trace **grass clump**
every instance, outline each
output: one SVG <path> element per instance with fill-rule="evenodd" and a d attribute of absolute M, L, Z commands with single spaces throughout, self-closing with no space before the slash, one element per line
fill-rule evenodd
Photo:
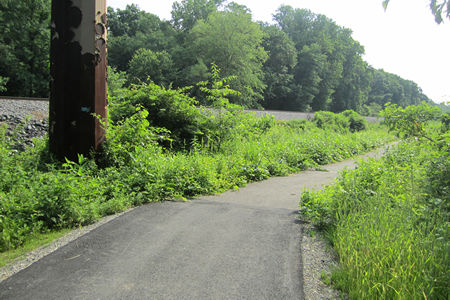
<path fill-rule="evenodd" d="M 302 216 L 310 220 L 326 233 L 338 255 L 340 266 L 333 272 L 332 279 L 335 286 L 348 293 L 351 299 L 447 299 L 449 295 L 448 287 L 450 263 L 449 223 L 450 215 L 450 164 L 448 130 L 439 131 L 434 124 L 426 122 L 438 119 L 438 115 L 421 121 L 415 120 L 414 126 L 407 126 L 403 122 L 407 122 L 415 108 L 391 107 L 384 112 L 388 122 L 394 123 L 390 116 L 394 116 L 399 127 L 391 126 L 392 130 L 402 130 L 402 135 L 409 138 L 390 151 L 380 160 L 369 160 L 360 164 L 357 169 L 343 172 L 334 185 L 326 187 L 322 192 L 303 192 L 300 207 Z M 408 117 L 400 122 L 402 113 Z M 429 108 L 418 106 L 417 111 Z M 430 132 L 427 128 L 434 128 Z"/>

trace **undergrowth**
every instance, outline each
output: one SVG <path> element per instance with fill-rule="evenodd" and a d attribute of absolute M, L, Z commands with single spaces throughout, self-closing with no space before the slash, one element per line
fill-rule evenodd
<path fill-rule="evenodd" d="M 421 105 L 404 109 L 388 106 L 384 115 L 391 129 L 400 133 L 406 140 L 392 149 L 380 160 L 373 159 L 363 162 L 354 170 L 343 172 L 334 184 L 319 192 L 303 191 L 300 205 L 301 215 L 310 220 L 323 231 L 330 240 L 339 257 L 339 267 L 333 272 L 332 279 L 334 285 L 349 294 L 351 299 L 449 299 L 450 261 L 449 225 L 450 213 L 450 175 L 449 134 L 444 122 L 440 129 L 434 121 L 439 118 L 439 114 L 435 109 Z"/>
<path fill-rule="evenodd" d="M 114 117 L 109 123 L 107 129 L 107 140 L 102 152 L 88 157 L 79 156 L 78 161 L 57 162 L 49 155 L 47 138 L 36 140 L 33 147 L 21 152 L 14 151 L 11 146 L 14 142 L 7 138 L 3 126 L 0 131 L 0 251 L 16 248 L 24 244 L 29 237 L 55 230 L 89 224 L 103 216 L 145 203 L 170 199 L 184 199 L 202 194 L 213 194 L 273 176 L 279 176 L 347 158 L 372 149 L 394 138 L 383 129 L 374 127 L 369 130 L 352 133 L 331 133 L 306 122 L 301 126 L 278 123 L 269 117 L 259 118 L 243 112 L 239 107 L 227 105 L 225 97 L 216 91 L 210 95 L 218 95 L 223 106 L 214 110 L 200 110 L 194 107 L 195 99 L 187 99 L 183 91 L 165 89 L 153 84 L 144 84 L 129 91 L 119 91 L 111 102 L 110 114 Z"/>

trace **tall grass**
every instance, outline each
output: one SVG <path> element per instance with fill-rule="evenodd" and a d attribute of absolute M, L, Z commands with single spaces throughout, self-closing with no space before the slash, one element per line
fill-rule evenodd
<path fill-rule="evenodd" d="M 20 246 L 32 235 L 58 229 L 88 224 L 101 217 L 144 203 L 176 198 L 185 198 L 203 194 L 211 194 L 242 186 L 251 181 L 262 180 L 270 176 L 283 175 L 319 165 L 347 158 L 355 154 L 367 151 L 393 138 L 382 129 L 374 128 L 365 132 L 341 134 L 327 132 L 308 124 L 306 129 L 284 123 L 267 125 L 267 121 L 243 116 L 234 117 L 234 133 L 229 135 L 219 135 L 221 140 L 211 138 L 202 144 L 200 140 L 192 144 L 189 149 L 174 152 L 164 147 L 167 131 L 149 126 L 146 111 L 140 110 L 133 116 L 110 126 L 108 130 L 108 143 L 103 154 L 92 159 L 80 156 L 77 162 L 58 163 L 49 158 L 46 139 L 35 141 L 36 146 L 23 152 L 14 152 L 4 130 L 0 130 L 0 252 Z M 227 124 L 233 123 L 231 118 Z"/>
<path fill-rule="evenodd" d="M 416 140 L 401 144 L 392 150 L 381 160 L 371 160 L 361 163 L 357 169 L 342 173 L 335 185 L 326 187 L 323 191 L 314 193 L 306 191 L 302 194 L 301 213 L 325 231 L 339 256 L 339 267 L 333 272 L 332 280 L 335 285 L 349 294 L 351 299 L 449 299 L 450 263 L 449 222 L 450 210 L 448 184 L 450 178 L 448 148 L 442 148 L 430 143 L 420 143 Z"/>

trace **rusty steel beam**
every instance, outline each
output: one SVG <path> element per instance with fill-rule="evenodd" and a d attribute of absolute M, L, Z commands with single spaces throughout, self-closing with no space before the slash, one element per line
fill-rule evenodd
<path fill-rule="evenodd" d="M 99 116 L 102 120 L 106 121 L 106 110 L 107 100 L 106 89 L 107 55 L 106 40 L 107 36 L 106 21 L 106 0 L 52 0 L 51 42 L 50 59 L 51 64 L 50 125 L 49 131 L 50 145 L 50 151 L 60 160 L 67 158 L 71 160 L 77 160 L 78 154 L 88 155 L 93 150 L 98 150 L 105 138 L 105 132 L 101 123 L 95 116 Z"/>

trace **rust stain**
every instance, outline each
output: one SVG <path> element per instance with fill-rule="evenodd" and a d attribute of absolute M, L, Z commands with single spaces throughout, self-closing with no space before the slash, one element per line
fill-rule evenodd
<path fill-rule="evenodd" d="M 52 124 L 49 134 L 50 140 L 50 149 L 61 161 L 66 157 L 72 160 L 77 159 L 78 154 L 89 155 L 90 151 L 98 149 L 104 140 L 105 132 L 97 118 L 92 113 L 99 115 L 106 121 L 106 74 L 107 62 L 106 57 L 107 53 L 106 46 L 106 13 L 104 18 L 97 15 L 90 16 L 79 8 L 70 0 L 53 0 L 52 5 L 51 66 L 50 124 Z M 84 38 L 92 34 L 93 46 L 93 53 L 84 53 L 75 31 L 85 34 Z M 96 5 L 97 0 L 93 0 L 85 5 Z M 92 23 L 88 22 L 89 19 L 96 20 Z"/>

